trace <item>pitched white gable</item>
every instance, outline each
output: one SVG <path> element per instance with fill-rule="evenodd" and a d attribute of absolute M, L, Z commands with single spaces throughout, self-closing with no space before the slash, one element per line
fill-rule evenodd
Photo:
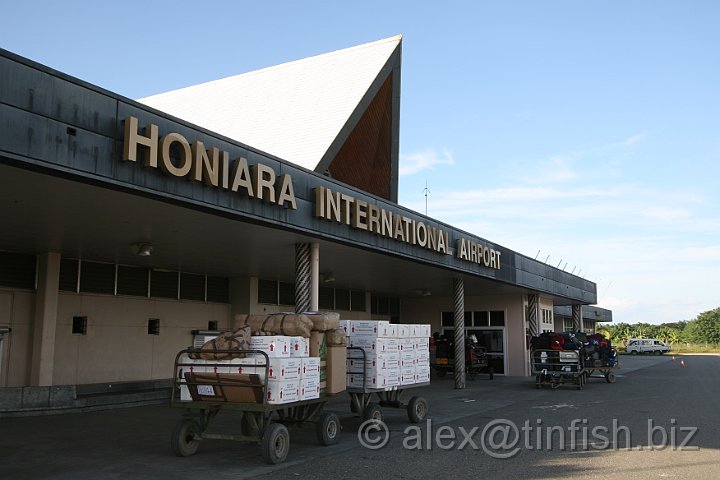
<path fill-rule="evenodd" d="M 142 103 L 223 135 L 311 170 L 316 167 L 401 40 L 402 36 L 393 37 L 251 72 L 139 99 Z"/>

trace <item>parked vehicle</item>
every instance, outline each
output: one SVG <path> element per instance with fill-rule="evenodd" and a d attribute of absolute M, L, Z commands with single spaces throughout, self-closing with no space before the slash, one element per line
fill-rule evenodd
<path fill-rule="evenodd" d="M 648 339 L 632 338 L 627 340 L 626 347 L 626 352 L 632 354 L 648 353 L 658 355 L 670 352 L 672 348 L 664 342 L 658 339 Z"/>

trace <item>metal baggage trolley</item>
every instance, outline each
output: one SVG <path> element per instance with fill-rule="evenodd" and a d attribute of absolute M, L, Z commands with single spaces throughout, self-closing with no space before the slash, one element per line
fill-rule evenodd
<path fill-rule="evenodd" d="M 347 386 L 346 391 L 350 395 L 352 412 L 360 415 L 364 421 L 373 420 L 379 422 L 383 421 L 382 407 L 397 408 L 406 408 L 409 422 L 418 423 L 426 418 L 428 411 L 427 401 L 421 396 L 412 396 L 407 404 L 403 403 L 401 397 L 405 390 L 418 387 L 427 386 L 431 383 L 427 382 L 377 388 L 372 388 L 368 383 L 366 351 L 359 347 L 347 347 L 348 352 L 358 352 L 352 356 L 361 361 L 362 369 L 348 370 L 347 374 L 362 375 L 362 387 Z M 377 403 L 372 401 L 376 397 Z"/>
<path fill-rule="evenodd" d="M 585 367 L 586 378 L 604 378 L 607 383 L 615 383 L 616 379 L 616 376 L 613 371 L 621 368 L 620 367 L 619 355 L 617 351 L 613 346 L 612 351 L 616 362 L 612 365 L 608 364 L 602 364 L 601 360 L 593 361 L 591 366 L 589 362 Z"/>
<path fill-rule="evenodd" d="M 536 349 L 531 351 L 531 369 L 536 378 L 536 386 L 538 389 L 547 383 L 552 388 L 556 388 L 564 384 L 570 384 L 575 385 L 578 390 L 583 389 L 586 383 L 586 374 L 580 352 L 575 350 Z"/>
<path fill-rule="evenodd" d="M 202 440 L 215 439 L 259 443 L 264 461 L 273 464 L 282 463 L 288 457 L 290 438 L 287 426 L 315 423 L 318 443 L 325 446 L 337 443 L 341 427 L 338 416 L 334 413 L 322 411 L 328 396 L 282 404 L 269 404 L 266 393 L 269 365 L 269 359 L 266 353 L 259 350 L 212 350 L 184 349 L 176 355 L 174 367 L 174 383 L 170 407 L 185 409 L 184 418 L 178 421 L 171 435 L 171 448 L 177 456 L 189 456 L 196 453 Z M 229 365 L 218 360 L 206 360 L 202 367 L 203 372 L 193 372 L 199 365 L 189 360 L 181 360 L 182 355 L 199 354 L 261 354 L 265 365 L 256 365 L 255 368 L 265 368 L 264 382 L 257 374 L 233 374 L 219 373 Z M 232 434 L 209 433 L 208 428 L 217 415 L 224 410 L 243 412 L 239 422 L 239 432 Z M 185 387 L 184 395 L 179 394 Z M 186 399 L 189 392 L 191 399 Z"/>

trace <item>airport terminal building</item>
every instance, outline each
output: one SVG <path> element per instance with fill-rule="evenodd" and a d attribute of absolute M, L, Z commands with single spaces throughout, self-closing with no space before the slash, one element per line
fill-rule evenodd
<path fill-rule="evenodd" d="M 0 392 L 0 410 L 50 408 L 72 405 L 85 392 L 149 389 L 170 381 L 175 352 L 192 344 L 196 332 L 228 329 L 235 313 L 270 313 L 288 311 L 337 311 L 344 319 L 379 319 L 402 323 L 430 323 L 435 331 L 452 335 L 457 326 L 475 334 L 490 352 L 496 374 L 528 375 L 527 334 L 542 331 L 543 322 L 554 322 L 554 309 L 562 307 L 577 329 L 582 329 L 582 307 L 597 303 L 594 283 L 397 204 L 401 57 L 402 37 L 392 38 L 134 101 L 0 49 Z"/>

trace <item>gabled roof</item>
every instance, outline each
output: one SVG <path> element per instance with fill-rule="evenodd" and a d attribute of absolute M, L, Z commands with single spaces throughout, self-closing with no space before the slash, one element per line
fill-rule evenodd
<path fill-rule="evenodd" d="M 393 37 L 357 46 L 140 99 L 140 102 L 306 168 L 331 174 L 331 163 L 380 90 L 390 80 L 390 93 L 379 110 L 388 110 L 393 120 L 376 125 L 373 134 L 378 136 L 378 129 L 392 129 L 381 136 L 388 138 L 383 158 L 387 157 L 389 178 L 385 182 L 396 183 L 388 194 L 372 192 L 393 200 L 397 199 L 397 170 L 400 48 L 402 36 Z M 346 183 L 354 184 L 352 179 L 343 178 Z M 364 124 L 373 123 L 367 119 Z"/>

